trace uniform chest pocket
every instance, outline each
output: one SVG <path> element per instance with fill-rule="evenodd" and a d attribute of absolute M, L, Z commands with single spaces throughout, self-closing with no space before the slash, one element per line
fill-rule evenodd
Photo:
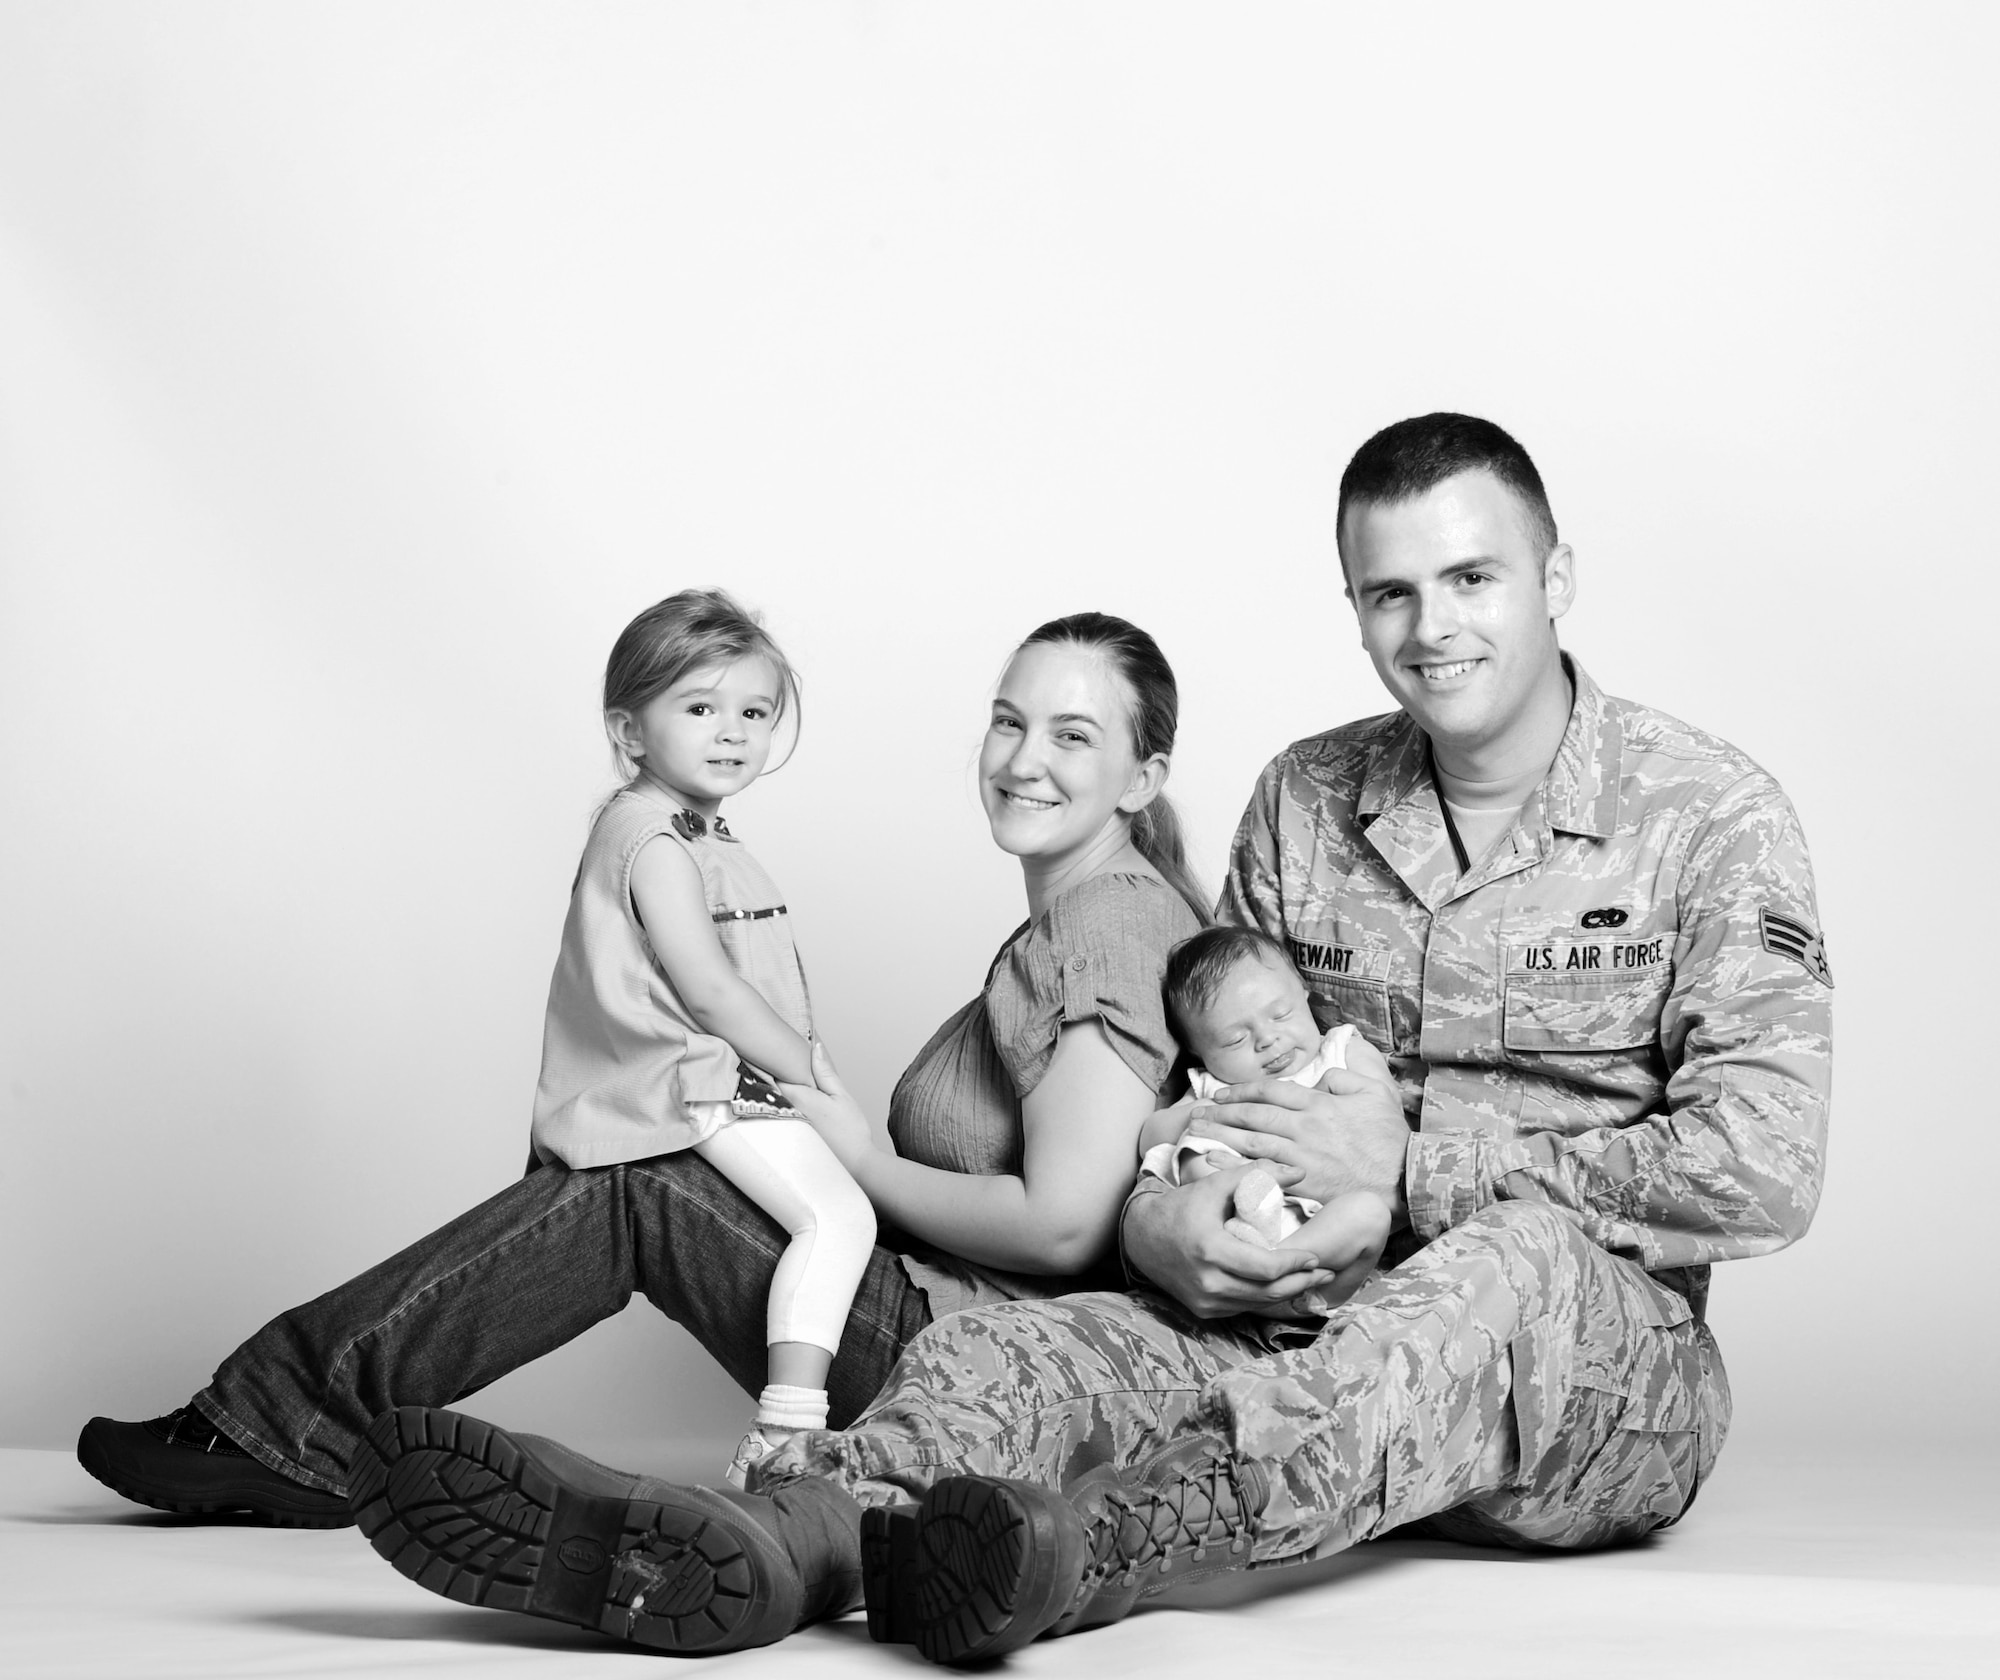
<path fill-rule="evenodd" d="M 1660 1019 L 1671 976 L 1663 965 L 1658 971 L 1568 977 L 1559 974 L 1515 973 L 1507 976 L 1502 1039 L 1506 1049 L 1533 1052 L 1606 1052 L 1644 1047 L 1658 1043 Z"/>
<path fill-rule="evenodd" d="M 1385 979 L 1309 974 L 1303 976 L 1318 1024 L 1323 1028 L 1341 1024 L 1352 1024 L 1368 1041 L 1388 1055 L 1395 1052 L 1388 985 Z"/>

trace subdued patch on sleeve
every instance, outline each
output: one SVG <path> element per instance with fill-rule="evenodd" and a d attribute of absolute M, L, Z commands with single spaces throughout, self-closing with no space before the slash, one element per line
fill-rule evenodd
<path fill-rule="evenodd" d="M 1764 949 L 1771 954 L 1797 962 L 1815 979 L 1830 989 L 1833 985 L 1824 936 L 1793 916 L 1765 907 L 1758 909 L 1759 936 Z"/>

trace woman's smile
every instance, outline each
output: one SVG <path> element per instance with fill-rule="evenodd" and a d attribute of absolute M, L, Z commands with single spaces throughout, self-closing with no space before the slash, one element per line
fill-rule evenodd
<path fill-rule="evenodd" d="M 1121 803 L 1133 794 L 1139 764 L 1132 740 L 1132 698 L 1123 680 L 1097 651 L 1073 644 L 1041 643 L 1021 648 L 1002 675 L 980 759 L 982 798 L 996 844 L 1014 855 L 1059 863 L 1113 837 L 1122 845 L 1126 834 Z"/>

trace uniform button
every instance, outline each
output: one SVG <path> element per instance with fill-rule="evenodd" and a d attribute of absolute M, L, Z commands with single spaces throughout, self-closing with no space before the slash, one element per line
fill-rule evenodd
<path fill-rule="evenodd" d="M 1081 955 L 1071 957 L 1069 965 L 1073 971 L 1082 972 L 1087 966 L 1087 959 Z"/>

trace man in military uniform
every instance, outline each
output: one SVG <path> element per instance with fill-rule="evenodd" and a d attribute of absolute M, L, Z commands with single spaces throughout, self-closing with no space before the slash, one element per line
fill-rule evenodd
<path fill-rule="evenodd" d="M 1297 742 L 1265 771 L 1237 834 L 1220 913 L 1285 940 L 1323 1026 L 1348 1020 L 1389 1057 L 1399 1090 L 1336 1073 L 1323 1091 L 1272 1080 L 1235 1088 L 1196 1122 L 1310 1197 L 1375 1191 L 1403 1225 L 1384 1267 L 1319 1325 L 1261 1316 L 1329 1278 L 1301 1254 L 1253 1249 L 1225 1229 L 1233 1174 L 1135 1190 L 1121 1233 L 1131 1267 L 1157 1290 L 1012 1304 L 947 1316 L 912 1343 L 890 1387 L 849 1432 L 801 1435 L 752 1474 L 757 1498 L 718 1511 L 694 1490 L 596 1474 L 522 1448 L 554 1482 L 617 1513 L 676 1511 L 732 1535 L 758 1607 L 723 1644 L 771 1638 L 853 1596 L 852 1529 L 863 1529 L 871 1631 L 946 1662 L 994 1657 L 1041 1634 L 1097 1624 L 1195 1573 L 1316 1556 L 1404 1525 L 1484 1543 L 1570 1548 L 1627 1540 L 1679 1519 L 1714 1462 L 1728 1424 L 1728 1386 L 1704 1314 L 1709 1262 L 1775 1251 L 1804 1232 L 1817 1203 L 1827 1109 L 1831 983 L 1799 824 L 1774 779 L 1723 741 L 1603 692 L 1556 643 L 1576 572 L 1530 458 L 1495 425 L 1434 414 L 1392 426 L 1362 446 L 1343 477 L 1336 529 L 1363 643 L 1400 710 Z M 377 1430 L 384 1487 L 411 1480 L 430 1433 Z M 697 1642 L 629 1616 L 617 1632 L 680 1649 Z M 605 1627 L 633 1595 L 612 1584 L 592 1607 Z"/>

